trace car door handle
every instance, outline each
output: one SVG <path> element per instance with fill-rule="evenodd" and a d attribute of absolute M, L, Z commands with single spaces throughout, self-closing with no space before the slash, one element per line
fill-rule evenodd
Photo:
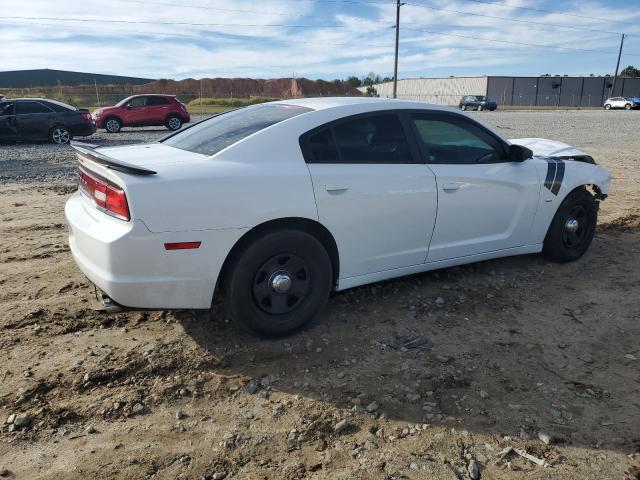
<path fill-rule="evenodd" d="M 324 186 L 326 187 L 325 188 L 328 193 L 333 194 L 340 194 L 346 192 L 348 189 L 348 187 L 343 185 L 329 184 Z"/>
<path fill-rule="evenodd" d="M 461 186 L 461 183 L 453 182 L 448 182 L 450 183 L 445 183 L 442 188 L 444 191 L 451 192 L 459 190 Z"/>

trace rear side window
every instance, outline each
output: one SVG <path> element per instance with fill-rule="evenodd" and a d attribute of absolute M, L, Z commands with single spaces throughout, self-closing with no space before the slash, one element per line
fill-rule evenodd
<path fill-rule="evenodd" d="M 148 97 L 147 100 L 146 105 L 149 106 L 167 105 L 170 103 L 169 100 L 163 97 Z"/>
<path fill-rule="evenodd" d="M 261 104 L 231 111 L 208 119 L 167 138 L 163 143 L 173 147 L 210 156 L 215 154 L 227 147 L 251 135 L 270 126 L 312 110 L 308 108 L 294 105 L 272 104 Z"/>
<path fill-rule="evenodd" d="M 27 101 L 23 102 L 19 102 L 17 105 L 18 109 L 17 114 L 30 114 L 47 113 L 51 113 L 52 109 L 39 102 L 31 101 Z"/>
<path fill-rule="evenodd" d="M 315 159 L 317 163 L 335 163 L 339 162 L 340 158 L 333 134 L 333 130 L 330 128 L 322 130 L 309 137 L 309 143 L 313 158 Z"/>
<path fill-rule="evenodd" d="M 409 163 L 415 163 L 404 129 L 397 114 L 393 113 L 383 113 L 363 116 L 348 120 L 337 122 L 308 136 L 305 158 L 310 163 L 378 164 Z"/>

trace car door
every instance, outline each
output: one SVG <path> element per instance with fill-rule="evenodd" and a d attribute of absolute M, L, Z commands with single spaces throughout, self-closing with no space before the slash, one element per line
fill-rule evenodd
<path fill-rule="evenodd" d="M 14 139 L 17 135 L 17 117 L 14 103 L 7 102 L 5 103 L 0 103 L 0 140 L 8 141 Z"/>
<path fill-rule="evenodd" d="M 139 125 L 144 124 L 147 119 L 147 97 L 135 97 L 130 100 L 126 107 L 125 112 L 123 115 L 124 125 Z"/>
<path fill-rule="evenodd" d="M 28 100 L 21 100 L 16 102 L 17 116 L 17 128 L 19 137 L 32 138 L 47 138 L 51 129 L 56 124 L 57 114 L 50 108 L 40 102 Z"/>
<path fill-rule="evenodd" d="M 508 146 L 496 136 L 476 122 L 463 115 L 445 112 L 411 113 L 413 126 L 420 145 L 436 178 L 438 190 L 438 211 L 434 231 L 426 261 L 432 262 L 513 248 L 527 243 L 530 229 L 539 201 L 540 182 L 534 162 L 515 162 L 508 160 Z"/>
<path fill-rule="evenodd" d="M 408 123 L 395 112 L 384 111 L 342 119 L 307 133 L 300 140 L 311 175 L 320 222 L 330 230 L 336 241 L 340 256 L 340 278 L 347 278 L 424 263 L 435 220 L 437 205 L 437 194 L 434 174 L 422 161 L 416 144 L 407 134 Z"/>
<path fill-rule="evenodd" d="M 157 125 L 161 125 L 165 123 L 164 122 L 169 112 L 170 103 L 169 100 L 163 97 L 156 96 L 152 96 L 147 98 L 146 106 L 148 119 L 150 123 Z"/>

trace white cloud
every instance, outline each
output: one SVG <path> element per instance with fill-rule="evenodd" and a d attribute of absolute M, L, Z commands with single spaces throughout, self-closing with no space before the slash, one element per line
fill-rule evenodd
<path fill-rule="evenodd" d="M 93 0 L 66 0 L 62 10 L 59 3 L 41 0 L 12 3 L 12 9 L 2 9 L 0 16 L 44 17 L 40 20 L 0 19 L 0 44 L 3 69 L 53 68 L 139 76 L 174 78 L 209 76 L 246 76 L 266 78 L 291 75 L 332 78 L 375 71 L 387 76 L 392 72 L 395 10 L 392 4 L 357 4 L 283 0 L 215 0 L 185 0 L 182 7 L 169 0 L 114 0 L 107 4 Z M 583 71 L 608 72 L 613 66 L 619 38 L 611 34 L 556 27 L 557 24 L 616 31 L 622 28 L 611 16 L 604 0 L 557 5 L 552 8 L 602 20 L 514 9 L 462 0 L 434 0 L 428 4 L 443 10 L 420 8 L 410 5 L 402 6 L 400 76 L 430 75 L 437 72 L 486 74 L 511 69 L 513 73 L 530 73 Z M 179 22 L 188 24 L 317 25 L 309 29 L 256 26 L 187 25 L 91 22 L 91 19 L 119 20 L 125 22 Z M 585 49 L 612 51 L 611 55 L 567 50 L 544 49 L 506 43 L 501 41 L 563 46 Z M 632 23 L 640 19 L 637 9 L 618 9 L 616 17 Z M 541 9 L 545 4 L 537 0 L 511 0 L 511 4 Z M 627 51 L 640 53 L 640 44 L 631 37 Z M 624 24 L 627 33 L 640 32 L 640 27 Z M 63 22 L 50 19 L 60 17 L 80 19 Z M 465 15 L 454 11 L 477 13 L 486 17 Z M 319 28 L 320 25 L 339 25 L 343 28 Z M 544 25 L 523 23 L 514 20 L 536 21 Z M 628 55 L 628 63 L 633 63 L 634 57 Z M 427 33 L 423 29 L 446 34 Z M 505 17 L 510 21 L 486 16 Z"/>

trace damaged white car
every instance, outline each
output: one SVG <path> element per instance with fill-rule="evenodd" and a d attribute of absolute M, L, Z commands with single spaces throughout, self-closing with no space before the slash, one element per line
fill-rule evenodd
<path fill-rule="evenodd" d="M 81 271 L 103 291 L 109 304 L 144 309 L 209 309 L 215 291 L 221 292 L 230 317 L 262 335 L 284 335 L 306 324 L 320 311 L 331 292 L 395 277 L 504 256 L 542 252 L 551 260 L 563 262 L 579 259 L 591 244 L 597 220 L 598 202 L 607 197 L 610 175 L 587 155 L 573 147 L 543 139 L 508 140 L 467 115 L 450 108 L 417 102 L 367 98 L 317 98 L 274 102 L 243 108 L 210 118 L 155 143 L 106 148 L 77 144 L 79 190 L 65 204 L 70 231 L 70 248 Z"/>

